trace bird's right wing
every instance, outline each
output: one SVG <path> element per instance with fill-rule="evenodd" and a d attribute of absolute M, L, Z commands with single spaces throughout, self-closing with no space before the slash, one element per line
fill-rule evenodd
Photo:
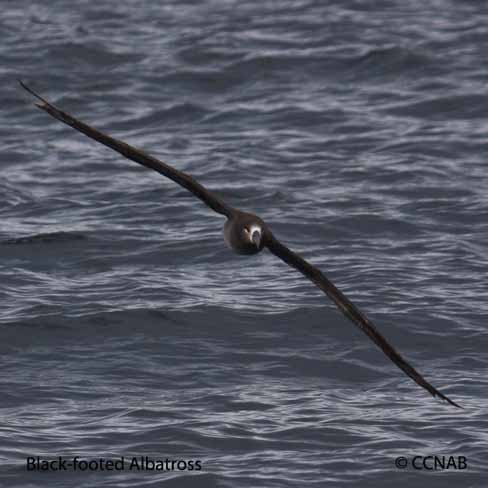
<path fill-rule="evenodd" d="M 232 215 L 234 210 L 220 199 L 191 177 L 183 172 L 177 170 L 171 166 L 124 142 L 111 137 L 78 120 L 74 117 L 56 107 L 35 92 L 20 80 L 21 86 L 31 94 L 41 101 L 35 105 L 45 111 L 53 117 L 62 122 L 70 126 L 89 137 L 114 150 L 129 159 L 146 167 L 154 170 L 174 181 L 191 192 L 213 210 L 228 217 Z"/>
<path fill-rule="evenodd" d="M 424 379 L 422 375 L 415 370 L 389 343 L 376 328 L 373 324 L 323 273 L 284 245 L 275 238 L 271 232 L 266 235 L 265 242 L 265 246 L 274 254 L 290 266 L 301 272 L 303 275 L 309 279 L 327 295 L 345 315 L 369 337 L 396 365 L 418 384 L 434 396 L 438 396 L 454 406 L 461 408 L 459 405 L 440 392 Z"/>

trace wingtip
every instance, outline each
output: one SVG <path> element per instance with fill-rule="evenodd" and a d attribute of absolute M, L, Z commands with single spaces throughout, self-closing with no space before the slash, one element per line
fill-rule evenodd
<path fill-rule="evenodd" d="M 464 409 L 464 407 L 463 407 L 452 400 L 443 394 L 439 392 L 437 392 L 433 395 L 436 396 L 437 396 L 451 405 L 457 408 L 465 410 Z"/>
<path fill-rule="evenodd" d="M 447 398 L 445 399 L 449 402 L 448 403 L 457 408 L 464 410 L 464 407 L 451 400 Z"/>
<path fill-rule="evenodd" d="M 48 105 L 48 102 L 42 97 L 38 94 L 32 89 L 24 82 L 20 79 L 17 80 L 22 88 L 42 102 L 43 103 L 36 102 L 35 105 L 40 108 L 42 108 L 47 105 Z"/>
<path fill-rule="evenodd" d="M 24 82 L 19 78 L 17 80 L 21 87 L 31 94 L 35 96 L 37 96 L 33 91 L 32 89 L 28 87 L 26 83 Z"/>

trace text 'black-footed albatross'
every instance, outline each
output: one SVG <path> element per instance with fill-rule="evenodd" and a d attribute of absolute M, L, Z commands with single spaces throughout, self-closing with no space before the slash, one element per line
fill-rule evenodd
<path fill-rule="evenodd" d="M 371 322 L 322 272 L 278 241 L 264 221 L 257 216 L 231 207 L 188 175 L 130 145 L 104 134 L 57 108 L 20 81 L 21 86 L 39 100 L 36 105 L 58 120 L 70 126 L 89 137 L 118 152 L 128 159 L 154 170 L 174 181 L 191 192 L 213 210 L 227 218 L 224 227 L 224 238 L 228 245 L 237 253 L 250 255 L 258 253 L 265 247 L 273 254 L 300 272 L 322 290 L 351 321 L 357 326 L 402 370 L 418 384 L 434 396 L 438 396 L 454 406 L 462 408 L 430 384 L 392 347 Z"/>

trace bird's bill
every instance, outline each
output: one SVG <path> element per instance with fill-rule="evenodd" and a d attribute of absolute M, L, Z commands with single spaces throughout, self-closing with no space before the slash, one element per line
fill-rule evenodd
<path fill-rule="evenodd" d="M 257 230 L 255 230 L 252 234 L 252 240 L 258 249 L 260 249 L 261 241 L 261 232 Z"/>

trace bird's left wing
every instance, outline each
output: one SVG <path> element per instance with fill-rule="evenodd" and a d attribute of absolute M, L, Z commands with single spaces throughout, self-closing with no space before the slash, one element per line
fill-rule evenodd
<path fill-rule="evenodd" d="M 388 342 L 380 333 L 373 324 L 322 272 L 285 246 L 275 238 L 270 231 L 265 238 L 265 246 L 274 254 L 290 266 L 299 271 L 321 289 L 353 323 L 357 326 L 402 370 L 419 385 L 424 388 L 434 396 L 438 396 L 454 406 L 461 408 L 459 405 L 440 392 L 424 379 L 422 375 L 415 370 Z"/>
<path fill-rule="evenodd" d="M 124 142 L 116 139 L 105 134 L 59 109 L 35 92 L 24 83 L 19 81 L 22 87 L 34 96 L 40 101 L 36 105 L 58 120 L 70 126 L 89 137 L 114 150 L 125 157 L 146 167 L 154 170 L 174 181 L 191 192 L 213 210 L 228 217 L 234 213 L 234 209 L 225 203 L 218 197 L 207 189 L 186 173 L 177 170 L 171 166 Z"/>

